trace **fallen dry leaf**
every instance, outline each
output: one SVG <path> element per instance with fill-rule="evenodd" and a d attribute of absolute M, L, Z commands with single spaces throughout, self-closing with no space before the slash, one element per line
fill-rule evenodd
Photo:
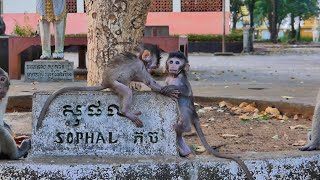
<path fill-rule="evenodd" d="M 211 106 L 202 108 L 203 110 L 208 111 L 212 111 L 213 109 L 213 107 L 209 107 Z"/>
<path fill-rule="evenodd" d="M 221 137 L 228 138 L 239 138 L 239 136 L 238 135 L 228 134 L 225 134 L 221 135 Z"/>
<path fill-rule="evenodd" d="M 200 146 L 194 145 L 193 148 L 194 148 L 196 153 L 202 153 L 206 151 L 205 147 L 204 146 Z"/>
<path fill-rule="evenodd" d="M 206 111 L 202 109 L 200 109 L 196 112 L 199 114 L 207 113 L 206 112 Z"/>
<path fill-rule="evenodd" d="M 233 111 L 241 110 L 241 108 L 239 107 L 235 106 L 230 109 Z"/>
<path fill-rule="evenodd" d="M 249 105 L 254 106 L 252 107 L 256 107 L 256 103 L 254 102 L 249 104 Z"/>
<path fill-rule="evenodd" d="M 245 112 L 254 112 L 256 108 L 250 104 L 245 107 L 241 109 Z"/>
<path fill-rule="evenodd" d="M 309 127 L 305 125 L 294 125 L 296 126 L 291 126 L 288 128 L 293 129 L 309 129 Z"/>
<path fill-rule="evenodd" d="M 208 128 L 209 126 L 209 124 L 204 124 L 200 126 Z"/>
<path fill-rule="evenodd" d="M 248 105 L 250 105 L 246 102 L 242 102 L 239 106 L 239 108 L 243 108 L 247 106 Z"/>
<path fill-rule="evenodd" d="M 220 103 L 219 101 L 219 107 L 221 108 L 226 106 L 226 102 L 225 101 L 221 101 Z"/>
<path fill-rule="evenodd" d="M 302 146 L 306 144 L 306 141 L 304 140 L 300 140 L 295 142 L 291 145 L 296 146 Z"/>
<path fill-rule="evenodd" d="M 279 139 L 279 136 L 277 135 L 275 135 L 271 138 L 276 140 Z"/>
<path fill-rule="evenodd" d="M 280 115 L 280 111 L 276 108 L 268 107 L 265 109 L 265 112 L 275 116 Z"/>
<path fill-rule="evenodd" d="M 200 107 L 200 105 L 198 103 L 194 103 L 194 106 Z"/>
<path fill-rule="evenodd" d="M 294 115 L 293 119 L 296 120 L 300 119 L 298 118 L 300 117 L 296 114 L 297 115 Z"/>
<path fill-rule="evenodd" d="M 275 117 L 279 120 L 288 120 L 289 118 L 285 115 L 278 115 Z"/>
<path fill-rule="evenodd" d="M 245 114 L 243 114 L 239 116 L 239 119 L 246 119 L 248 120 L 253 119 L 251 117 Z"/>
<path fill-rule="evenodd" d="M 290 120 L 288 119 L 290 118 L 285 115 L 283 115 L 282 118 L 284 120 Z"/>
<path fill-rule="evenodd" d="M 222 107 L 232 108 L 233 106 L 233 104 L 223 101 L 222 100 L 219 104 L 219 107 L 223 108 Z"/>

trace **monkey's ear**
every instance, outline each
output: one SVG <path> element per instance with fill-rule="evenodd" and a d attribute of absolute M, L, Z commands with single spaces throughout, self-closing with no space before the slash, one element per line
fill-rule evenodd
<path fill-rule="evenodd" d="M 187 72 L 189 71 L 190 67 L 190 66 L 187 62 L 184 67 L 184 71 Z"/>
<path fill-rule="evenodd" d="M 150 51 L 146 50 L 144 50 L 141 57 L 143 61 L 144 60 L 149 59 L 150 55 L 151 55 Z"/>

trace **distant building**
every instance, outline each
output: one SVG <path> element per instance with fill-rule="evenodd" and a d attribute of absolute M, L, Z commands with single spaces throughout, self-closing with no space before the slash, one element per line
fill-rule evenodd
<path fill-rule="evenodd" d="M 222 0 L 154 0 L 148 13 L 146 25 L 149 26 L 169 26 L 169 33 L 172 35 L 177 34 L 181 35 L 190 34 L 222 34 L 223 30 L 223 25 Z M 33 28 L 36 29 L 37 24 L 36 5 L 36 0 L 4 0 L 4 19 L 7 25 L 7 34 L 11 34 L 12 31 L 15 24 L 23 25 L 27 23 Z M 84 0 L 67 0 L 68 15 L 66 31 L 67 34 L 83 34 L 87 32 L 87 19 L 85 13 L 85 9 Z M 225 0 L 226 14 L 226 33 L 229 33 L 230 9 L 230 0 Z"/>

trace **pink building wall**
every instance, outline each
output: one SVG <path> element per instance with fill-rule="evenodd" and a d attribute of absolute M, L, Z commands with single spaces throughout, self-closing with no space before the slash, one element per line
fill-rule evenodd
<path fill-rule="evenodd" d="M 149 12 L 147 18 L 146 25 L 168 25 L 169 27 L 170 34 L 177 34 L 181 35 L 190 34 L 222 34 L 223 28 L 222 22 L 223 22 L 223 12 Z M 22 26 L 27 24 L 31 26 L 35 32 L 38 20 L 37 14 L 33 13 L 18 13 L 14 14 L 8 13 L 2 15 L 6 24 L 6 34 L 11 34 L 14 28 L 15 24 Z M 87 34 L 87 18 L 85 13 L 68 13 L 67 19 L 66 34 Z M 226 14 L 226 31 L 228 34 L 230 30 L 229 28 L 230 14 L 228 11 Z"/>

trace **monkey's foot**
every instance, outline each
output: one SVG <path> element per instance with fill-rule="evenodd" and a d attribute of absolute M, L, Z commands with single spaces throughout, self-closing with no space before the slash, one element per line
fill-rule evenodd
<path fill-rule="evenodd" d="M 140 120 L 138 116 L 142 114 L 139 110 L 138 112 L 133 112 L 133 113 L 131 112 L 123 113 L 125 117 L 126 117 L 132 121 L 135 125 L 137 127 L 143 127 L 143 124 L 141 120 Z"/>
<path fill-rule="evenodd" d="M 53 59 L 55 59 L 59 60 L 64 58 L 64 53 L 62 52 L 54 52 L 52 55 Z"/>
<path fill-rule="evenodd" d="M 179 147 L 177 148 L 180 156 L 182 157 L 186 157 L 187 158 L 193 155 L 190 149 L 186 150 L 187 149 L 181 149 L 183 148 Z"/>
<path fill-rule="evenodd" d="M 319 145 L 315 144 L 312 144 L 310 143 L 298 149 L 301 151 L 309 151 L 318 150 Z"/>
<path fill-rule="evenodd" d="M 51 55 L 49 54 L 42 54 L 40 57 L 41 61 L 42 60 L 50 59 L 51 57 Z"/>
<path fill-rule="evenodd" d="M 181 135 L 177 134 L 177 149 L 181 157 L 185 157 L 192 153 L 190 148 L 189 147 L 185 142 L 183 137 Z"/>

